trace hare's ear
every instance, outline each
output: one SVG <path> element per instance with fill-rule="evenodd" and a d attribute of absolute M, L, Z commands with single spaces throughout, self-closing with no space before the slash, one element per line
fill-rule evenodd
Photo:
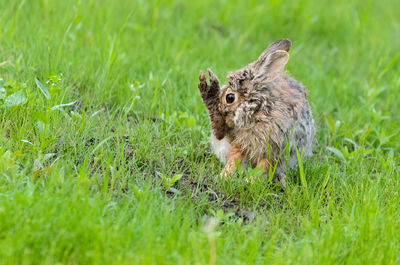
<path fill-rule="evenodd" d="M 282 39 L 277 41 L 276 41 L 268 46 L 268 48 L 264 50 L 262 54 L 259 56 L 257 60 L 249 65 L 257 73 L 260 69 L 265 63 L 268 56 L 278 50 L 286 51 L 287 52 L 290 50 L 291 46 L 291 41 L 287 39 Z"/>
<path fill-rule="evenodd" d="M 259 79 L 263 80 L 268 79 L 272 79 L 278 74 L 282 72 L 289 59 L 289 53 L 283 50 L 278 50 L 268 55 L 264 63 L 260 68 L 256 74 L 256 79 Z"/>

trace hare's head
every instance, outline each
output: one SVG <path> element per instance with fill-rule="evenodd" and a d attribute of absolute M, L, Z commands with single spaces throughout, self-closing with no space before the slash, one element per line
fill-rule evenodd
<path fill-rule="evenodd" d="M 220 93 L 219 108 L 221 114 L 225 117 L 225 121 L 228 127 L 233 128 L 239 128 L 250 123 L 254 114 L 259 110 L 262 105 L 267 102 L 270 93 L 271 85 L 276 77 L 282 73 L 289 58 L 288 52 L 292 43 L 288 40 L 284 39 L 275 42 L 268 47 L 259 57 L 256 61 L 241 69 L 228 73 L 227 77 L 228 81 L 226 85 L 222 86 Z"/>

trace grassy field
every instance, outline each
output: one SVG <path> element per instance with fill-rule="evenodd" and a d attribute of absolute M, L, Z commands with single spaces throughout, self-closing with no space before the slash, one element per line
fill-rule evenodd
<path fill-rule="evenodd" d="M 400 0 L 328 1 L 199 1 L 130 1 L 126 0 L 80 1 L 0 1 L 0 201 L 0 264 L 346 264 L 400 264 L 400 258 L 399 98 L 400 81 Z M 224 83 L 227 71 L 242 67 L 254 59 L 272 42 L 282 38 L 292 39 L 291 58 L 287 66 L 288 72 L 308 87 L 310 103 L 317 123 L 315 156 L 290 172 L 284 192 L 265 180 L 252 184 L 245 183 L 246 172 L 226 182 L 217 179 L 222 166 L 210 151 L 208 118 L 197 88 L 198 72 L 211 67 Z"/>

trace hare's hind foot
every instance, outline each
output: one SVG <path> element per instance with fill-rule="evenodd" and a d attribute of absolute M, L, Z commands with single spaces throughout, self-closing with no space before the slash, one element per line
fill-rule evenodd
<path fill-rule="evenodd" d="M 278 174 L 274 176 L 273 181 L 278 184 L 281 185 L 282 188 L 285 188 L 286 186 L 286 175 L 282 174 Z"/>
<path fill-rule="evenodd" d="M 267 175 L 269 171 L 270 165 L 271 165 L 267 158 L 264 158 L 260 160 L 257 165 L 258 168 L 262 168 L 262 177 L 268 176 Z M 251 183 L 252 184 L 256 182 L 258 178 L 257 176 L 250 176 L 245 179 L 245 180 L 247 183 Z"/>

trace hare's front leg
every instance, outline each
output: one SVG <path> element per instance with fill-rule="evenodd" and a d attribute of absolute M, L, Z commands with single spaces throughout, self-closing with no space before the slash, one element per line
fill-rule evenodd
<path fill-rule="evenodd" d="M 200 72 L 199 77 L 199 81 L 198 86 L 201 96 L 206 107 L 208 111 L 210 121 L 210 125 L 213 133 L 218 140 L 224 139 L 227 131 L 227 127 L 224 118 L 219 111 L 218 107 L 219 103 L 219 99 L 220 87 L 218 78 L 213 73 L 211 70 L 208 70 L 208 73 L 211 85 L 207 84 L 206 78 L 203 72 Z"/>
<path fill-rule="evenodd" d="M 228 154 L 225 166 L 220 175 L 221 177 L 226 178 L 230 177 L 235 171 L 236 169 L 236 161 L 240 163 L 241 162 L 243 158 L 243 154 L 239 146 L 233 144 Z"/>

